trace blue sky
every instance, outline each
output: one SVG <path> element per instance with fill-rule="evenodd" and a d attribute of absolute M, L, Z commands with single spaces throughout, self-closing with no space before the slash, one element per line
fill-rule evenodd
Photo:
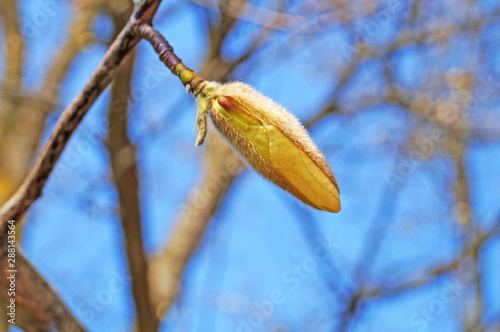
<path fill-rule="evenodd" d="M 364 246 L 373 235 L 371 225 L 386 229 L 385 240 L 376 258 L 364 273 L 368 285 L 403 280 L 419 269 L 437 264 L 453 257 L 459 249 L 452 225 L 449 185 L 455 175 L 450 158 L 440 153 L 415 168 L 396 191 L 390 188 L 385 175 L 408 158 L 403 146 L 416 120 L 405 111 L 389 105 L 378 105 L 349 116 L 331 116 L 311 129 L 311 135 L 324 152 L 339 182 L 343 209 L 340 214 L 331 214 L 306 207 L 250 170 L 246 170 L 231 188 L 186 270 L 182 296 L 162 324 L 162 331 L 246 331 L 249 318 L 262 301 L 273 302 L 273 311 L 251 331 L 267 331 L 280 326 L 291 331 L 302 331 L 313 326 L 315 331 L 333 331 L 341 308 L 332 287 L 345 295 L 353 285 L 352 274 Z M 108 90 L 90 110 L 59 161 L 65 174 L 51 177 L 41 198 L 32 207 L 23 237 L 23 252 L 59 293 L 76 316 L 92 331 L 122 331 L 130 329 L 135 320 L 120 222 L 116 214 L 117 194 L 110 180 L 109 161 L 104 145 L 106 112 L 109 101 Z M 136 98 L 131 105 L 130 136 L 138 147 L 144 233 L 147 252 L 153 254 L 163 247 L 185 200 L 200 178 L 204 146 L 195 148 L 195 105 L 178 80 L 160 62 L 150 46 L 143 42 L 139 45 L 133 83 Z M 337 78 L 331 74 L 349 62 L 338 45 L 352 41 L 339 25 L 323 34 L 308 36 L 295 36 L 296 47 L 289 46 L 290 34 L 280 33 L 273 44 L 258 54 L 253 66 L 234 78 L 250 83 L 304 120 L 310 119 L 327 101 Z M 427 286 L 400 296 L 369 303 L 352 331 L 459 331 L 455 308 L 465 293 L 449 274 Z M 481 226 L 491 225 L 498 215 L 500 146 L 470 140 L 466 155 L 474 210 Z M 59 47 L 66 35 L 72 12 L 65 2 L 54 1 L 47 22 L 40 21 L 28 42 L 25 87 L 36 90 L 53 58 L 53 49 Z M 186 64 L 196 70 L 203 63 L 207 44 L 203 15 L 200 7 L 183 2 L 173 16 L 155 22 L 155 27 L 163 33 Z M 467 64 L 466 53 L 470 46 L 465 38 L 459 34 L 448 51 L 430 50 L 424 54 L 421 47 L 409 47 L 394 54 L 399 81 L 407 87 L 418 86 L 425 77 L 421 67 L 452 68 Z M 59 106 L 47 121 L 46 138 L 62 111 L 80 90 L 106 50 L 104 45 L 92 45 L 75 59 L 62 87 Z M 347 107 L 365 94 L 377 92 L 383 82 L 380 65 L 376 61 L 363 64 L 341 98 Z M 500 254 L 499 241 L 484 250 L 486 311 L 489 316 L 500 311 L 500 270 L 495 258 Z M 245 36 L 257 29 L 251 23 L 242 23 L 224 48 L 228 59 L 238 54 L 248 41 Z M 24 26 L 31 27 L 44 2 L 33 0 L 19 2 Z M 96 35 L 104 40 L 111 38 L 113 27 L 108 17 L 100 15 L 93 24 Z M 391 20 L 372 42 L 384 44 L 398 28 L 397 22 Z M 473 119 L 478 121 L 499 103 L 489 99 L 478 104 Z M 324 261 L 314 257 L 314 248 L 326 241 L 335 244 Z M 451 287 L 458 294 L 449 303 L 442 293 Z M 100 297 L 106 297 L 99 309 L 92 308 L 88 301 Z M 309 270 L 298 282 L 294 270 L 301 266 Z M 312 229 L 318 232 L 312 244 L 306 233 Z M 440 313 L 425 317 L 425 309 Z M 109 291 L 114 283 L 121 285 L 117 291 Z M 491 53 L 487 59 L 498 59 L 498 54 Z M 330 65 L 324 71 L 315 64 Z M 495 5 L 485 0 L 485 9 Z"/>

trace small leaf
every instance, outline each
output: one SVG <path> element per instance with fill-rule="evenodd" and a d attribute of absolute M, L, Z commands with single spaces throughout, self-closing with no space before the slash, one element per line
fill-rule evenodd
<path fill-rule="evenodd" d="M 207 99 L 198 96 L 197 101 L 197 116 L 196 121 L 197 121 L 196 125 L 197 139 L 195 145 L 195 146 L 199 146 L 203 143 L 206 136 L 207 130 L 207 122 L 206 118 L 209 111 L 208 110 L 208 103 Z"/>

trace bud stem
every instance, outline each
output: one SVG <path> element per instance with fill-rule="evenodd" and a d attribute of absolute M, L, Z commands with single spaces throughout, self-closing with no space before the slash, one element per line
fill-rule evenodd
<path fill-rule="evenodd" d="M 136 30 L 139 35 L 144 39 L 150 42 L 153 47 L 158 54 L 160 59 L 172 72 L 174 74 L 179 77 L 186 88 L 188 92 L 193 92 L 194 94 L 198 92 L 198 87 L 204 80 L 189 68 L 183 64 L 181 59 L 175 54 L 173 49 L 166 39 L 162 36 L 160 32 L 153 28 L 150 24 L 143 23 L 137 25 Z"/>

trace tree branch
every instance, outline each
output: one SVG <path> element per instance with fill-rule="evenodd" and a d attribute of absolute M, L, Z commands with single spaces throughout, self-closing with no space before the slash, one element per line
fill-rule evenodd
<path fill-rule="evenodd" d="M 3 24 L 5 46 L 5 73 L 2 81 L 0 85 L 1 98 L 0 111 L 0 154 L 3 150 L 4 142 L 8 136 L 9 129 L 12 125 L 16 107 L 20 100 L 19 96 L 21 91 L 25 50 L 25 44 L 24 39 L 21 33 L 18 14 L 17 1 L 9 0 L 0 0 L 0 14 L 2 17 L 1 21 Z M 14 192 L 18 184 L 11 180 L 11 174 L 2 170 L 6 162 L 0 158 L 0 205 Z"/>
<path fill-rule="evenodd" d="M 43 279 L 36 270 L 18 250 L 16 253 L 16 292 L 15 296 L 16 304 L 16 325 L 26 331 L 51 331 L 55 329 L 58 331 L 69 331 L 76 332 L 85 331 L 84 327 L 76 320 L 52 287 Z M 7 251 L 3 248 L 7 248 L 7 232 L 0 232 L 0 243 L 2 250 L 0 250 L 0 303 L 5 309 L 9 300 L 8 293 L 9 285 L 7 261 Z"/>
<path fill-rule="evenodd" d="M 158 317 L 162 317 L 170 308 L 177 295 L 181 282 L 183 272 L 192 254 L 196 250 L 210 220 L 215 212 L 221 198 L 231 183 L 241 170 L 242 162 L 222 140 L 218 135 L 209 135 L 207 142 L 210 152 L 206 156 L 207 160 L 205 162 L 208 168 L 199 186 L 199 190 L 194 191 L 188 202 L 182 209 L 175 230 L 162 254 L 152 259 L 150 263 L 151 271 L 150 275 L 152 288 L 155 290 L 153 295 Z"/>
<path fill-rule="evenodd" d="M 127 24 L 118 36 L 106 53 L 103 60 L 94 72 L 84 88 L 63 113 L 56 126 L 24 182 L 14 195 L 0 210 L 0 226 L 4 225 L 9 219 L 19 220 L 27 210 L 42 193 L 43 188 L 57 161 L 73 133 L 76 129 L 91 106 L 112 80 L 117 69 L 124 59 L 137 44 L 140 39 L 135 32 L 137 25 L 150 23 L 159 5 L 162 0 L 145 0 L 138 7 Z"/>
<path fill-rule="evenodd" d="M 96 5 L 79 9 L 65 42 L 54 58 L 39 91 L 32 93 L 23 91 L 18 94 L 19 101 L 12 117 L 10 130 L 6 132 L 6 136 L 2 143 L 2 169 L 14 178 L 14 182 L 17 186 L 23 181 L 36 154 L 45 126 L 46 119 L 58 103 L 61 84 L 68 71 L 73 60 L 92 40 L 89 36 L 93 19 L 101 7 Z M 17 135 L 19 131 L 23 131 L 23 135 Z"/>
<path fill-rule="evenodd" d="M 141 331 L 156 331 L 158 324 L 149 295 L 149 288 L 147 274 L 147 262 L 143 244 L 142 227 L 139 198 L 139 187 L 137 163 L 137 156 L 135 147 L 128 138 L 128 103 L 131 93 L 131 85 L 134 57 L 134 52 L 125 61 L 118 73 L 116 79 L 111 89 L 111 103 L 108 115 L 109 132 L 108 136 L 107 147 L 111 163 L 111 169 L 118 192 L 120 215 L 124 233 L 126 250 L 129 268 L 132 279 L 132 291 L 135 302 L 138 324 Z"/>

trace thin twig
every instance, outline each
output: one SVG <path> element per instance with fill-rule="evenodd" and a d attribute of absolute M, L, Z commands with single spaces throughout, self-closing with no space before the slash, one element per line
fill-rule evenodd
<path fill-rule="evenodd" d="M 181 59 L 175 54 L 172 47 L 162 35 L 149 24 L 137 25 L 136 29 L 137 33 L 144 39 L 150 42 L 160 59 L 172 72 L 180 78 L 182 82 L 189 92 L 191 91 L 196 92 L 197 88 L 204 80 L 183 64 Z"/>

